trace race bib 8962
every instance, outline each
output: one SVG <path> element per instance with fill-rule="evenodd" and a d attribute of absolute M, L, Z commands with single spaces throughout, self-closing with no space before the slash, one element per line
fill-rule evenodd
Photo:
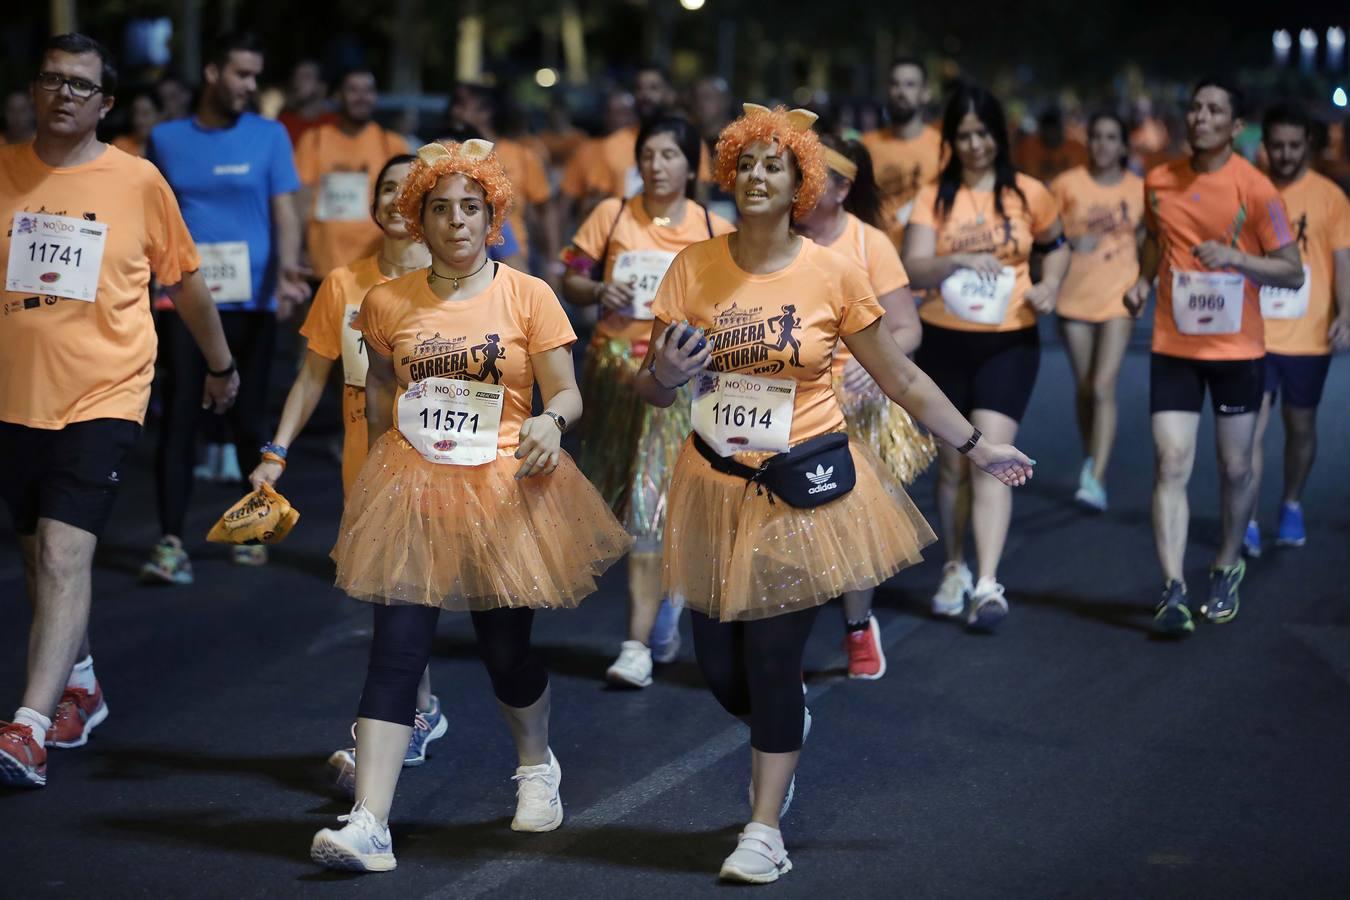
<path fill-rule="evenodd" d="M 971 269 L 961 268 L 946 278 L 940 287 L 945 306 L 953 314 L 966 321 L 988 325 L 997 325 L 1003 322 L 1016 282 L 1016 270 L 1004 265 L 996 277 L 985 276 Z"/>

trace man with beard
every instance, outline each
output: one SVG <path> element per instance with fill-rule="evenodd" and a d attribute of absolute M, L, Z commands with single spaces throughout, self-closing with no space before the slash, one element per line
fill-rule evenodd
<path fill-rule="evenodd" d="M 1155 449 L 1155 483 L 1152 505 L 1155 544 L 1166 584 L 1152 624 L 1157 634 L 1180 637 L 1195 630 L 1183 572 L 1190 517 L 1187 490 L 1195 460 L 1200 419 L 1206 391 L 1214 409 L 1220 497 L 1220 545 L 1209 571 L 1208 595 L 1197 611 L 1213 624 L 1235 619 L 1245 567 L 1241 554 L 1243 533 L 1255 500 L 1252 455 L 1257 415 L 1261 407 L 1264 381 L 1265 334 L 1259 295 L 1260 285 L 1298 290 L 1305 280 L 1298 244 L 1279 193 L 1262 173 L 1233 151 L 1233 141 L 1243 128 L 1242 94 L 1226 80 L 1203 79 L 1194 90 L 1186 118 L 1191 155 L 1150 170 L 1145 181 L 1145 237 L 1138 280 L 1123 297 L 1128 311 L 1137 317 L 1146 305 L 1155 277 L 1158 281 L 1150 369 L 1150 410 Z"/>
<path fill-rule="evenodd" d="M 1285 203 L 1304 264 L 1305 282 L 1297 291 L 1262 288 L 1261 296 L 1266 338 L 1265 387 L 1254 445 L 1253 467 L 1256 497 L 1262 472 L 1262 440 L 1274 403 L 1281 399 L 1285 433 L 1283 494 L 1276 546 L 1299 547 L 1307 542 L 1300 500 L 1316 454 L 1316 415 L 1333 350 L 1350 350 L 1350 201 L 1334 182 L 1310 169 L 1312 123 L 1304 111 L 1292 106 L 1278 106 L 1267 112 L 1263 127 L 1263 140 L 1270 163 L 1270 174 Z M 1261 539 L 1254 509 L 1243 542 L 1248 556 L 1260 556 Z"/>
<path fill-rule="evenodd" d="M 203 90 L 194 116 L 160 124 L 151 132 L 146 156 L 160 169 L 175 194 L 202 259 L 202 269 L 245 384 L 229 417 L 246 472 L 256 466 L 259 447 L 267 438 L 266 399 L 278 317 L 285 318 L 309 297 L 309 288 L 299 268 L 300 223 L 293 199 L 300 186 L 284 126 L 250 112 L 264 60 L 257 37 L 241 32 L 214 41 L 203 69 Z M 192 569 L 181 540 L 191 496 L 197 427 L 201 422 L 197 391 L 206 375 L 206 363 L 179 317 L 169 312 L 163 333 L 168 376 L 162 380 L 164 417 L 160 431 L 156 472 L 162 537 L 140 574 L 146 582 L 185 585 L 192 582 Z M 232 547 L 233 562 L 256 565 L 266 560 L 264 546 Z"/>
<path fill-rule="evenodd" d="M 321 279 L 334 269 L 371 254 L 383 236 L 369 214 L 375 179 L 387 159 L 410 151 L 405 139 L 372 121 L 378 100 L 375 75 L 367 68 L 349 70 L 338 82 L 338 120 L 306 131 L 295 151 L 295 162 L 303 186 L 299 194 L 300 211 L 307 221 L 306 246 L 314 278 Z"/>
<path fill-rule="evenodd" d="M 896 60 L 891 69 L 887 103 L 889 126 L 863 134 L 861 141 L 871 154 L 877 183 L 882 195 L 882 215 L 886 231 L 898 248 L 902 247 L 904 230 L 910 218 L 914 198 L 920 189 L 936 180 L 940 167 L 942 150 L 940 132 L 924 121 L 924 109 L 931 98 L 925 66 L 917 58 L 903 57 Z"/>
<path fill-rule="evenodd" d="M 629 198 L 641 192 L 643 186 L 636 159 L 636 139 L 641 126 L 669 113 L 674 97 L 674 91 L 665 70 L 655 65 L 647 65 L 638 70 L 633 95 L 636 121 L 616 129 L 599 141 L 591 160 L 592 169 L 587 181 L 589 192 L 600 197 Z M 712 179 L 709 156 L 705 149 L 700 159 L 698 179 L 705 183 Z"/>

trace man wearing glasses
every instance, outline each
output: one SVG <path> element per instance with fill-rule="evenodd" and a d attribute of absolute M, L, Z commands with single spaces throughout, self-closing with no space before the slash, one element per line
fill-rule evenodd
<path fill-rule="evenodd" d="M 64 34 L 48 40 L 33 87 L 38 129 L 33 143 L 0 148 L 0 264 L 6 279 L 0 298 L 0 492 L 19 534 L 29 597 L 34 606 L 23 704 L 9 723 L 0 722 L 0 784 L 35 787 L 46 784 L 47 746 L 80 747 L 108 712 L 94 675 L 87 637 L 93 553 L 121 480 L 119 470 L 139 433 L 149 397 L 156 347 L 147 289 L 152 273 L 168 288 L 210 369 L 201 404 L 221 412 L 230 406 L 239 387 L 234 362 L 206 284 L 198 271 L 200 259 L 171 190 L 152 165 L 99 142 L 94 131 L 113 106 L 117 75 L 106 47 L 81 34 Z"/>

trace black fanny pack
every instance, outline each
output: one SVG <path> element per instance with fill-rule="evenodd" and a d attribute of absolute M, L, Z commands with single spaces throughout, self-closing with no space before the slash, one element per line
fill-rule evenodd
<path fill-rule="evenodd" d="M 775 496 L 795 508 L 813 508 L 841 498 L 856 486 L 856 472 L 846 433 L 833 433 L 810 439 L 768 459 L 758 468 L 747 466 L 729 458 L 721 457 L 695 433 L 693 438 L 694 446 L 716 471 L 746 479 L 760 490 L 767 489 L 770 493 L 770 503 Z"/>

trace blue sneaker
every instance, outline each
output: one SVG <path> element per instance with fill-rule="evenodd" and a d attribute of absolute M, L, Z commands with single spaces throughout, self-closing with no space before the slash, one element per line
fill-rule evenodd
<path fill-rule="evenodd" d="M 1253 520 L 1248 523 L 1243 540 L 1243 553 L 1250 558 L 1256 559 L 1260 557 L 1262 553 L 1261 537 L 1259 527 L 1256 521 Z"/>
<path fill-rule="evenodd" d="M 1306 537 L 1301 506 L 1285 504 L 1282 507 L 1276 542 L 1277 546 L 1286 547 L 1303 547 L 1306 543 Z"/>
<path fill-rule="evenodd" d="M 430 743 L 443 737 L 448 732 L 448 724 L 442 713 L 438 698 L 433 694 L 430 699 L 430 710 L 426 712 L 418 712 L 415 717 L 413 730 L 405 756 L 404 767 L 412 767 L 422 765 L 426 759 L 426 748 Z"/>
<path fill-rule="evenodd" d="M 667 598 L 663 600 L 649 638 L 648 645 L 651 650 L 653 662 L 664 664 L 673 662 L 678 655 L 681 644 L 679 625 L 682 608 Z"/>

